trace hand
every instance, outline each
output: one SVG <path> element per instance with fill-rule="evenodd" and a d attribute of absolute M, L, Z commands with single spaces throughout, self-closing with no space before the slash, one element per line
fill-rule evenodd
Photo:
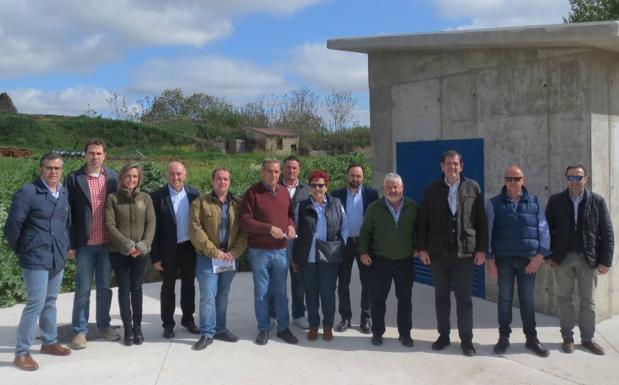
<path fill-rule="evenodd" d="M 608 273 L 609 269 L 609 267 L 604 265 L 599 264 L 598 269 L 597 269 L 599 274 L 603 275 Z"/>
<path fill-rule="evenodd" d="M 218 252 L 216 258 L 217 259 L 219 259 L 226 260 L 227 256 L 227 254 L 223 251 L 222 250 L 218 250 Z"/>
<path fill-rule="evenodd" d="M 372 264 L 372 259 L 368 254 L 364 254 L 360 256 L 360 260 L 364 265 L 368 266 Z"/>
<path fill-rule="evenodd" d="M 272 225 L 270 232 L 271 236 L 276 239 L 280 239 L 284 238 L 284 234 L 282 230 L 280 228 L 273 226 Z"/>
<path fill-rule="evenodd" d="M 420 250 L 419 253 L 418 257 L 420 260 L 424 265 L 429 265 L 431 262 L 429 254 L 426 250 Z"/>
<path fill-rule="evenodd" d="M 129 255 L 132 257 L 137 258 L 140 254 L 140 253 L 135 246 L 129 251 Z"/>
<path fill-rule="evenodd" d="M 226 260 L 230 261 L 234 261 L 236 258 L 231 252 L 227 252 L 226 255 Z"/>
<path fill-rule="evenodd" d="M 481 266 L 485 261 L 485 252 L 481 251 L 478 251 L 474 253 L 474 264 L 477 266 Z"/>
<path fill-rule="evenodd" d="M 299 269 L 298 265 L 294 264 L 296 263 L 291 262 L 291 264 L 293 272 L 299 272 Z"/>
<path fill-rule="evenodd" d="M 543 255 L 539 254 L 538 254 L 534 256 L 526 267 L 525 272 L 529 274 L 535 274 L 539 269 L 543 261 Z"/>
<path fill-rule="evenodd" d="M 295 229 L 293 226 L 288 226 L 286 235 L 286 239 L 291 240 L 296 238 L 297 237 Z"/>
<path fill-rule="evenodd" d="M 154 269 L 158 271 L 162 271 L 164 270 L 161 261 L 157 261 L 152 264 Z"/>
<path fill-rule="evenodd" d="M 557 265 L 555 261 L 553 259 L 549 258 L 550 259 L 545 259 L 544 261 L 547 267 L 552 268 L 553 268 Z"/>
<path fill-rule="evenodd" d="M 68 252 L 68 258 L 71 260 L 75 260 L 76 254 L 76 250 L 74 249 L 69 249 Z"/>
<path fill-rule="evenodd" d="M 490 260 L 486 260 L 487 271 L 488 275 L 489 276 L 493 278 L 497 278 L 498 274 L 497 267 L 494 259 L 488 259 Z"/>

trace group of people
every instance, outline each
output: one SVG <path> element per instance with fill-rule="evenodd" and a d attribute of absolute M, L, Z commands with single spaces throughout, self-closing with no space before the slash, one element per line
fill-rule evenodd
<path fill-rule="evenodd" d="M 404 184 L 398 173 L 385 174 L 382 199 L 374 189 L 363 185 L 364 169 L 359 163 L 348 166 L 346 187 L 328 193 L 330 176 L 323 170 L 310 171 L 307 184 L 299 180 L 300 159 L 289 155 L 281 165 L 275 158 L 262 161 L 259 181 L 238 198 L 229 193 L 233 175 L 225 166 L 212 171 L 212 190 L 204 195 L 184 182 L 188 174 L 182 162 L 172 160 L 167 167 L 168 184 L 150 195 L 139 190 L 144 176 L 138 163 L 125 164 L 119 174 L 105 166 L 105 143 L 95 138 L 86 144 L 86 164 L 61 181 L 63 161 L 59 154 L 49 153 L 40 159 L 40 177 L 16 191 L 4 229 L 5 239 L 19 257 L 28 298 L 18 327 L 14 366 L 24 370 L 36 370 L 39 366 L 30 354 L 38 319 L 41 332 L 41 354 L 70 355 L 71 349 L 57 342 L 55 303 L 68 257 L 76 262 L 72 349 L 87 348 L 90 290 L 96 281 L 96 323 L 102 338 L 114 342 L 122 337 L 110 324 L 111 272 L 116 276 L 124 345 L 142 344 L 142 285 L 148 256 L 162 278 L 160 298 L 163 338 L 174 338 L 175 284 L 180 275 L 181 326 L 199 336 L 192 349 L 201 350 L 217 340 L 236 342 L 239 338 L 226 327 L 228 296 L 240 256 L 246 253 L 252 269 L 258 345 L 268 344 L 271 329 L 276 327 L 276 337 L 290 344 L 299 342 L 289 327 L 287 283 L 290 274 L 293 324 L 306 330 L 309 342 L 317 339 L 322 326 L 322 340 L 333 340 L 333 331 L 342 332 L 351 327 L 352 313 L 349 287 L 354 260 L 358 264 L 361 287 L 359 331 L 371 335 L 372 345 L 383 345 L 387 296 L 394 281 L 397 304 L 397 326 L 400 343 L 412 348 L 412 289 L 414 278 L 414 255 L 431 268 L 434 286 L 438 337 L 431 347 L 440 351 L 450 344 L 450 297 L 453 289 L 456 300 L 458 332 L 463 355 L 474 356 L 472 298 L 474 267 L 486 264 L 490 276 L 498 276 L 499 339 L 493 350 L 502 355 L 509 346 L 513 291 L 516 280 L 526 346 L 541 357 L 550 354 L 537 339 L 534 300 L 535 276 L 543 261 L 554 270 L 557 283 L 563 351 L 574 351 L 573 330 L 577 321 L 572 297 L 577 283 L 580 301 L 578 319 L 582 346 L 599 355 L 605 352 L 593 339 L 595 328 L 594 292 L 598 275 L 607 273 L 613 258 L 614 236 L 605 199 L 586 189 L 587 175 L 584 165 L 566 167 L 566 190 L 551 197 L 545 210 L 537 198 L 526 190 L 523 170 L 515 165 L 506 168 L 502 193 L 485 202 L 478 183 L 462 175 L 464 162 L 460 153 L 446 150 L 440 162 L 442 176 L 427 186 L 420 205 L 404 195 Z M 195 321 L 195 280 L 199 287 L 199 326 Z M 336 293 L 340 322 L 335 325 Z"/>

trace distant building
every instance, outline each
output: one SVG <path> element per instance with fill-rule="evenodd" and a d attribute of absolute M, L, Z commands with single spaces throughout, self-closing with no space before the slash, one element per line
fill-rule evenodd
<path fill-rule="evenodd" d="M 247 149 L 245 140 L 241 139 L 230 139 L 226 141 L 226 152 L 230 154 L 236 154 L 243 153 L 247 152 Z"/>
<path fill-rule="evenodd" d="M 253 150 L 262 150 L 277 155 L 288 155 L 297 153 L 299 144 L 299 136 L 292 132 L 277 128 L 261 128 L 247 127 L 245 131 L 247 138 L 254 142 Z"/>

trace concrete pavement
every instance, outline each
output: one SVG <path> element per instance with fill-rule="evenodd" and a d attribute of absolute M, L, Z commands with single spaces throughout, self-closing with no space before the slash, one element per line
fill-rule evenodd
<path fill-rule="evenodd" d="M 253 309 L 253 285 L 250 273 L 238 273 L 234 280 L 230 295 L 228 327 L 241 338 L 236 344 L 217 341 L 199 353 L 190 348 L 197 338 L 178 325 L 174 340 L 163 340 L 159 312 L 159 283 L 144 285 L 144 345 L 127 347 L 118 342 L 90 341 L 86 350 L 73 351 L 70 357 L 56 357 L 38 354 L 39 345 L 33 346 L 33 357 L 40 365 L 39 371 L 28 373 L 12 368 L 15 333 L 23 305 L 0 309 L 0 383 L 4 385 L 39 384 L 58 385 L 89 384 L 173 385 L 182 384 L 388 384 L 493 384 L 586 384 L 607 385 L 619 383 L 619 316 L 598 324 L 596 339 L 606 350 L 606 356 L 598 357 L 578 347 L 572 355 L 561 352 L 561 339 L 556 318 L 537 314 L 539 338 L 552 353 L 549 358 L 540 358 L 525 350 L 518 309 L 514 309 L 514 321 L 510 348 L 504 357 L 492 354 L 492 348 L 497 339 L 496 303 L 474 298 L 476 357 L 468 358 L 461 354 L 456 330 L 451 330 L 452 345 L 442 352 L 431 351 L 431 343 L 436 339 L 433 288 L 415 283 L 413 291 L 413 337 L 415 344 L 411 350 L 398 343 L 395 322 L 395 297 L 392 289 L 387 310 L 387 331 L 384 345 L 377 348 L 371 345 L 370 338 L 353 328 L 344 333 L 336 333 L 333 342 L 308 342 L 301 330 L 291 327 L 300 342 L 295 346 L 285 344 L 273 335 L 266 347 L 254 344 L 256 325 Z M 70 324 L 73 293 L 60 295 L 58 302 L 58 325 Z M 121 325 L 115 291 L 112 312 L 112 325 Z M 358 303 L 359 287 L 358 278 L 352 278 L 353 305 Z M 353 325 L 358 323 L 358 309 L 353 309 Z M 91 298 L 91 319 L 94 314 L 94 292 Z M 454 328 L 456 319 L 454 309 L 452 316 Z M 180 314 L 175 318 L 180 324 Z"/>

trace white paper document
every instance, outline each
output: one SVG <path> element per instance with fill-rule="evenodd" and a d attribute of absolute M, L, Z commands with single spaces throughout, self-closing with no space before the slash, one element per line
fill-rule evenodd
<path fill-rule="evenodd" d="M 236 268 L 235 264 L 235 260 L 234 260 L 212 259 L 213 273 L 220 273 L 230 271 L 234 271 Z"/>

